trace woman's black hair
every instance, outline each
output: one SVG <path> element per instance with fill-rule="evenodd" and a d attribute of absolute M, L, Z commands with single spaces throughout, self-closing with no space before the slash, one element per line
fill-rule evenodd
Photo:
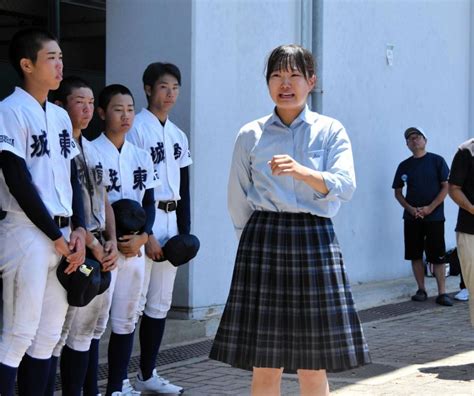
<path fill-rule="evenodd" d="M 315 62 L 312 53 L 299 45 L 292 44 L 288 45 L 282 45 L 274 49 L 269 55 L 266 66 L 266 80 L 268 85 L 271 75 L 274 71 L 285 70 L 298 70 L 308 79 L 315 75 Z"/>
<path fill-rule="evenodd" d="M 102 110 L 106 111 L 109 104 L 113 96 L 120 94 L 125 95 L 129 95 L 132 99 L 134 104 L 134 99 L 132 94 L 130 90 L 126 87 L 120 84 L 112 84 L 107 86 L 100 92 L 98 100 L 98 105 Z"/>

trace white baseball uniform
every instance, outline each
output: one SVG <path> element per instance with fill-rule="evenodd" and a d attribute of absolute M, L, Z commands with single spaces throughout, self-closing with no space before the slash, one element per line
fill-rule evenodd
<path fill-rule="evenodd" d="M 108 197 L 111 204 L 120 199 L 133 199 L 141 204 L 146 190 L 157 187 L 160 183 L 156 176 L 151 159 L 147 152 L 126 141 L 119 152 L 115 145 L 103 133 L 92 143 L 101 154 L 104 168 L 104 177 L 109 178 Z M 134 331 L 138 316 L 138 308 L 144 276 L 144 252 L 142 247 L 142 257 L 127 258 L 119 253 L 117 276 L 113 293 L 110 315 L 112 331 L 117 334 L 129 334 Z"/>
<path fill-rule="evenodd" d="M 163 127 L 158 118 L 145 108 L 140 113 L 136 115 L 133 126 L 127 136 L 131 142 L 148 151 L 152 158 L 155 169 L 162 185 L 155 189 L 155 198 L 156 202 L 172 200 L 177 201 L 181 198 L 179 194 L 180 186 L 180 168 L 188 166 L 192 163 L 187 136 L 174 124 L 168 119 Z M 166 317 L 171 305 L 174 283 L 177 269 L 168 261 L 156 263 L 147 257 L 145 278 L 142 296 L 140 303 L 140 312 L 144 311 L 146 315 L 152 318 L 161 319 Z M 176 211 L 166 212 L 157 208 L 153 231 L 154 236 L 163 247 L 168 239 L 178 234 Z"/>
<path fill-rule="evenodd" d="M 55 346 L 59 339 L 68 306 L 65 289 L 60 285 L 56 275 L 56 270 L 60 257 L 55 251 L 53 242 L 34 225 L 25 214 L 9 191 L 1 171 L 0 174 L 0 194 L 1 206 L 7 213 L 6 218 L 0 222 L 0 270 L 3 281 L 3 300 L 4 304 L 2 336 L 0 342 L 0 363 L 17 368 L 25 352 L 35 359 L 46 359 L 50 357 Z M 61 108 L 47 101 L 44 109 L 33 97 L 21 88 L 17 89 L 0 104 L 0 150 L 9 151 L 24 159 L 40 196 L 51 216 L 61 216 L 70 217 L 72 213 L 72 189 L 70 179 L 70 160 L 78 154 L 78 150 L 72 138 L 72 127 L 68 114 Z M 70 228 L 66 227 L 60 230 L 65 237 L 69 238 Z"/>
<path fill-rule="evenodd" d="M 69 307 L 61 337 L 52 355 L 59 356 L 65 343 L 73 350 L 84 352 L 89 350 L 92 338 L 100 339 L 106 328 L 116 278 L 117 270 L 112 270 L 111 275 L 111 284 L 105 292 L 97 296 L 87 305 L 83 307 Z M 105 177 L 102 157 L 93 144 L 83 136 L 80 144 L 76 141 L 80 153 L 75 159 L 83 198 L 85 223 L 88 231 L 104 231 L 106 222 L 105 199 L 107 193 L 106 189 L 110 184 L 109 178 Z"/>

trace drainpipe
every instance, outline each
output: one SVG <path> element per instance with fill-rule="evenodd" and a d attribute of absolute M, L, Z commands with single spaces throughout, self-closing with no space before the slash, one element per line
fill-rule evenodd
<path fill-rule="evenodd" d="M 313 0 L 301 0 L 301 45 L 308 50 L 312 52 L 313 50 Z M 313 99 L 311 94 L 308 98 L 308 104 L 311 109 L 312 107 Z"/>
<path fill-rule="evenodd" d="M 324 67 L 323 50 L 323 12 L 324 0 L 312 0 L 312 51 L 317 63 L 316 73 L 317 77 L 317 84 L 311 95 L 312 109 L 321 114 L 323 111 L 323 91 L 324 93 L 323 85 Z"/>
<path fill-rule="evenodd" d="M 474 2 L 470 2 L 470 27 L 469 64 L 470 64 L 469 71 L 469 92 L 468 96 L 469 104 L 469 113 L 467 139 L 474 137 L 474 74 L 474 25 L 473 27 L 474 19 Z"/>

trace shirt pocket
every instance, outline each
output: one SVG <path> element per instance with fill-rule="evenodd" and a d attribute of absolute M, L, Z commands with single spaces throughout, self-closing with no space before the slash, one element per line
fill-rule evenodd
<path fill-rule="evenodd" d="M 315 170 L 323 170 L 324 166 L 324 154 L 325 150 L 309 150 L 307 153 L 310 163 Z"/>

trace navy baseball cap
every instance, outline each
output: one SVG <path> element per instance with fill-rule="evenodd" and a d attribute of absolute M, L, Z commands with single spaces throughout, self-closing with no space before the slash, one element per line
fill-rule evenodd
<path fill-rule="evenodd" d="M 181 234 L 173 237 L 168 240 L 165 244 L 162 249 L 164 254 L 164 258 L 158 261 L 168 260 L 172 265 L 176 267 L 187 263 L 196 256 L 200 247 L 200 242 L 198 238 L 194 235 L 190 234 Z"/>
<path fill-rule="evenodd" d="M 409 128 L 405 130 L 404 134 L 405 140 L 409 138 L 412 134 L 418 134 L 422 135 L 425 139 L 425 140 L 427 139 L 427 135 L 426 134 L 421 128 L 415 127 L 409 127 Z"/>
<path fill-rule="evenodd" d="M 57 268 L 56 272 L 58 279 L 61 284 L 67 291 L 67 300 L 69 305 L 77 307 L 81 307 L 85 306 L 97 295 L 98 295 L 101 288 L 101 278 L 100 263 L 87 257 L 84 262 L 75 272 L 68 274 L 64 272 L 69 264 L 64 256 L 63 256 Z M 108 283 L 110 284 L 110 279 Z"/>
<path fill-rule="evenodd" d="M 115 217 L 117 239 L 124 235 L 136 234 L 142 231 L 146 223 L 146 212 L 137 201 L 129 199 L 120 199 L 112 204 Z"/>

